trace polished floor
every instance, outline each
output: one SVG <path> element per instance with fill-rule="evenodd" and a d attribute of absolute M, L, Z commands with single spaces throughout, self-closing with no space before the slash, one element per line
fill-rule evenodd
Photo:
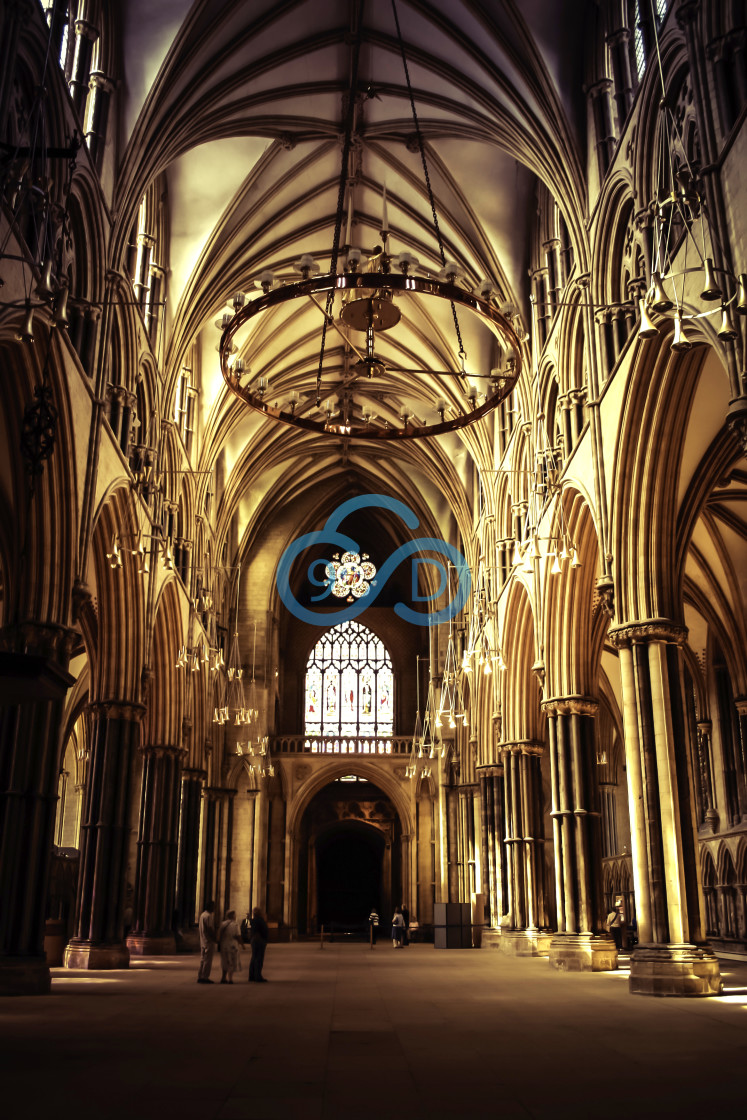
<path fill-rule="evenodd" d="M 722 962 L 726 995 L 704 1000 L 671 1000 L 629 996 L 625 974 L 567 975 L 551 970 L 545 960 L 514 960 L 494 951 L 437 951 L 427 944 L 396 951 L 386 942 L 372 951 L 361 942 L 320 947 L 307 944 L 269 945 L 265 968 L 270 983 L 248 985 L 245 969 L 230 986 L 196 984 L 197 957 L 185 956 L 137 961 L 129 971 L 92 974 L 55 969 L 51 996 L 0 999 L 0 1097 L 3 1115 L 21 1120 L 46 1117 L 82 1120 L 375 1120 L 444 1120 L 465 1117 L 542 1120 L 573 1118 L 743 1116 L 747 1094 L 747 964 Z"/>

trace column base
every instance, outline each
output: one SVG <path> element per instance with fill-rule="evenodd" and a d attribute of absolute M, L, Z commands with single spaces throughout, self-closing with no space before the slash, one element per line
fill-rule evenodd
<path fill-rule="evenodd" d="M 721 994 L 722 986 L 718 960 L 711 950 L 688 944 L 639 944 L 632 953 L 629 989 L 630 993 L 658 996 L 701 997 Z"/>
<path fill-rule="evenodd" d="M 132 956 L 147 956 L 174 955 L 176 951 L 176 941 L 173 934 L 163 936 L 143 935 L 129 935 L 125 942 Z"/>
<path fill-rule="evenodd" d="M 67 969 L 108 970 L 125 969 L 129 968 L 130 954 L 128 948 L 123 943 L 109 944 L 94 943 L 89 941 L 77 941 L 73 940 L 67 945 L 64 956 L 64 964 Z"/>
<path fill-rule="evenodd" d="M 558 933 L 552 939 L 550 944 L 549 959 L 551 966 L 560 970 L 571 971 L 613 971 L 617 969 L 618 952 L 614 942 L 611 938 L 589 934 Z"/>
<path fill-rule="evenodd" d="M 490 927 L 485 927 L 482 931 L 481 948 L 500 949 L 502 937 L 502 932 L 500 928 Z"/>
<path fill-rule="evenodd" d="M 12 957 L 0 959 L 0 996 L 47 995 L 51 990 L 51 974 L 44 957 Z"/>
<path fill-rule="evenodd" d="M 506 929 L 501 932 L 499 947 L 500 951 L 512 956 L 523 957 L 548 956 L 550 951 L 550 945 L 553 935 L 550 930 L 526 929 L 522 930 Z"/>

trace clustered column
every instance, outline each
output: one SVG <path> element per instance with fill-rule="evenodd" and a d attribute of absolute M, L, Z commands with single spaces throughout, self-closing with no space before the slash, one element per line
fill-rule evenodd
<path fill-rule="evenodd" d="M 174 953 L 174 910 L 179 822 L 179 801 L 182 758 L 185 752 L 178 747 L 149 745 L 142 750 L 143 763 L 134 901 L 134 925 L 127 944 L 131 952 L 138 954 Z"/>
<path fill-rule="evenodd" d="M 503 765 L 492 765 L 478 769 L 482 815 L 481 841 L 483 874 L 488 886 L 485 917 L 487 926 L 498 927 L 506 910 L 506 888 L 507 872 L 506 847 L 503 841 L 505 831 L 503 809 L 504 794 Z"/>
<path fill-rule="evenodd" d="M 200 825 L 202 790 L 206 774 L 204 770 L 184 768 L 181 774 L 181 799 L 177 867 L 176 897 L 175 908 L 178 928 L 182 930 L 188 929 L 196 925 L 197 915 L 196 897 L 198 874 Z"/>
<path fill-rule="evenodd" d="M 580 697 L 570 697 L 546 702 L 542 707 L 547 714 L 551 777 L 552 809 L 558 933 L 550 945 L 550 961 L 555 967 L 573 970 L 608 970 L 617 968 L 617 953 L 614 943 L 608 935 L 602 935 L 603 906 L 600 823 L 595 765 L 594 719 L 598 706 L 596 701 Z"/>
<path fill-rule="evenodd" d="M 499 744 L 504 766 L 504 816 L 506 832 L 509 929 L 501 936 L 501 950 L 518 955 L 535 955 L 548 953 L 550 939 L 544 894 L 544 843 L 542 817 L 542 787 L 540 765 L 543 745 L 532 741 Z"/>
<path fill-rule="evenodd" d="M 22 628 L 23 635 L 0 635 L 1 662 L 0 677 L 0 908 L 0 994 L 41 994 L 49 991 L 51 982 L 43 947 L 45 912 L 58 791 L 61 724 L 65 695 L 73 680 L 66 671 L 73 634 L 62 626 L 26 625 Z"/>
<path fill-rule="evenodd" d="M 141 722 L 145 709 L 142 704 L 113 701 L 94 702 L 88 707 L 92 722 L 89 779 L 83 816 L 74 937 L 65 951 L 65 965 L 70 968 L 110 969 L 128 967 L 129 951 L 124 941 L 124 903 L 129 837 L 130 790 L 134 756 L 140 742 Z"/>
<path fill-rule="evenodd" d="M 688 631 L 666 620 L 657 619 L 616 627 L 608 635 L 618 649 L 621 671 L 631 833 L 639 943 L 631 958 L 630 990 L 634 993 L 664 995 L 709 995 L 721 989 L 718 961 L 708 948 L 697 944 L 702 938 L 693 809 L 688 761 L 683 746 L 686 740 L 683 713 L 681 647 Z"/>

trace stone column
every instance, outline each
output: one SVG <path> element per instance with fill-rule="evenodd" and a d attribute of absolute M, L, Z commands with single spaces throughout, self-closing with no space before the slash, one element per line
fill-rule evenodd
<path fill-rule="evenodd" d="M 680 647 L 688 631 L 666 620 L 654 619 L 619 626 L 609 631 L 609 638 L 619 650 L 623 698 L 623 707 L 633 863 L 639 943 L 631 957 L 630 991 L 638 994 L 694 996 L 717 994 L 721 988 L 718 960 L 701 940 L 700 899 L 691 779 L 684 745 L 685 731 Z"/>
<path fill-rule="evenodd" d="M 457 788 L 447 788 L 446 793 L 447 827 L 448 888 L 448 900 L 453 902 L 460 901 L 460 891 L 458 853 L 458 818 L 459 793 Z"/>
<path fill-rule="evenodd" d="M 554 967 L 575 971 L 593 971 L 614 970 L 617 966 L 617 951 L 613 940 L 603 929 L 603 905 L 600 825 L 595 750 L 594 721 L 598 707 L 596 700 L 580 697 L 569 697 L 545 702 L 542 706 L 548 717 L 558 930 L 550 945 L 550 962 Z"/>
<path fill-rule="evenodd" d="M 230 804 L 237 791 L 220 787 L 205 787 L 203 791 L 205 810 L 203 817 L 204 826 L 203 853 L 203 889 L 202 894 L 205 901 L 214 900 L 216 904 L 216 909 L 222 911 L 225 907 L 227 891 L 230 887 L 230 864 L 227 859 L 227 845 L 230 840 L 232 817 Z M 256 904 L 262 906 L 262 901 Z"/>
<path fill-rule="evenodd" d="M 614 151 L 616 141 L 612 121 L 610 94 L 612 87 L 612 83 L 610 79 L 605 78 L 588 87 L 587 91 L 591 105 L 600 184 L 603 181 Z"/>
<path fill-rule="evenodd" d="M 75 49 L 71 79 L 69 83 L 71 95 L 75 109 L 82 116 L 81 112 L 84 107 L 89 88 L 89 75 L 94 43 L 98 36 L 98 30 L 90 23 L 85 20 L 80 19 L 75 21 Z"/>
<path fill-rule="evenodd" d="M 66 671 L 74 634 L 63 626 L 27 624 L 16 634 L 2 633 L 0 640 L 0 855 L 0 995 L 49 993 L 50 977 L 43 946 L 47 892 L 55 824 L 61 756 L 61 725 L 66 691 L 75 681 Z"/>
<path fill-rule="evenodd" d="M 179 928 L 185 930 L 195 926 L 198 914 L 197 892 L 201 803 L 203 784 L 207 776 L 205 771 L 197 769 L 183 769 L 181 775 L 181 796 L 178 853 L 177 859 L 176 906 Z"/>
<path fill-rule="evenodd" d="M 413 906 L 413 899 L 411 891 L 411 866 L 412 854 L 411 843 L 412 837 L 410 833 L 403 833 L 400 839 L 401 886 L 401 891 L 402 897 L 400 902 L 405 904 L 412 915 L 414 913 Z"/>
<path fill-rule="evenodd" d="M 101 71 L 91 73 L 89 85 L 89 107 L 85 138 L 94 164 L 100 171 L 105 146 L 108 123 L 110 99 L 115 87 L 113 82 Z"/>
<path fill-rule="evenodd" d="M 24 29 L 32 18 L 34 8 L 31 0 L 7 0 L 0 8 L 0 120 L 4 131 L 7 121 L 9 108 L 13 94 L 13 80 L 18 59 L 18 43 Z"/>
<path fill-rule="evenodd" d="M 501 757 L 504 761 L 504 812 L 507 851 L 509 898 L 509 926 L 501 935 L 500 950 L 518 956 L 548 955 L 551 934 L 547 928 L 544 894 L 544 870 L 540 759 L 544 748 L 541 744 L 526 740 L 521 742 L 500 744 Z"/>
<path fill-rule="evenodd" d="M 142 750 L 143 768 L 134 899 L 133 929 L 126 942 L 131 953 L 138 955 L 169 954 L 175 952 L 174 919 L 178 832 L 178 816 L 183 750 L 174 746 L 149 745 Z"/>
<path fill-rule="evenodd" d="M 81 834 L 79 877 L 74 936 L 65 951 L 65 966 L 71 968 L 108 969 L 129 967 L 129 951 L 125 945 L 123 915 L 129 839 L 130 778 L 134 752 L 138 749 L 141 732 L 140 725 L 145 709 L 143 704 L 110 700 L 94 702 L 89 706 L 92 721 L 89 775 Z"/>

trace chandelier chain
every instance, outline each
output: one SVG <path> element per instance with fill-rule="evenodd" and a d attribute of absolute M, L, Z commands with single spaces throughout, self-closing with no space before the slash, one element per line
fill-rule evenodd
<path fill-rule="evenodd" d="M 395 0 L 391 0 L 393 12 L 409 97 L 415 131 L 423 169 L 442 266 L 446 266 L 446 258 L 438 220 L 434 197 L 428 169 L 424 143 L 414 100 L 406 55 L 403 42 L 396 6 Z M 463 343 L 456 307 L 452 301 L 450 305 L 459 346 L 459 357 L 464 361 L 466 354 Z"/>
<path fill-rule="evenodd" d="M 339 181 L 334 233 L 330 267 L 330 274 L 336 276 L 343 216 L 345 190 L 347 185 L 349 160 L 357 100 L 357 81 L 361 39 L 359 32 L 353 46 L 343 149 Z M 321 403 L 321 384 L 328 323 L 332 317 L 333 306 L 336 290 L 332 286 L 327 295 L 316 383 L 316 404 L 318 408 Z"/>

